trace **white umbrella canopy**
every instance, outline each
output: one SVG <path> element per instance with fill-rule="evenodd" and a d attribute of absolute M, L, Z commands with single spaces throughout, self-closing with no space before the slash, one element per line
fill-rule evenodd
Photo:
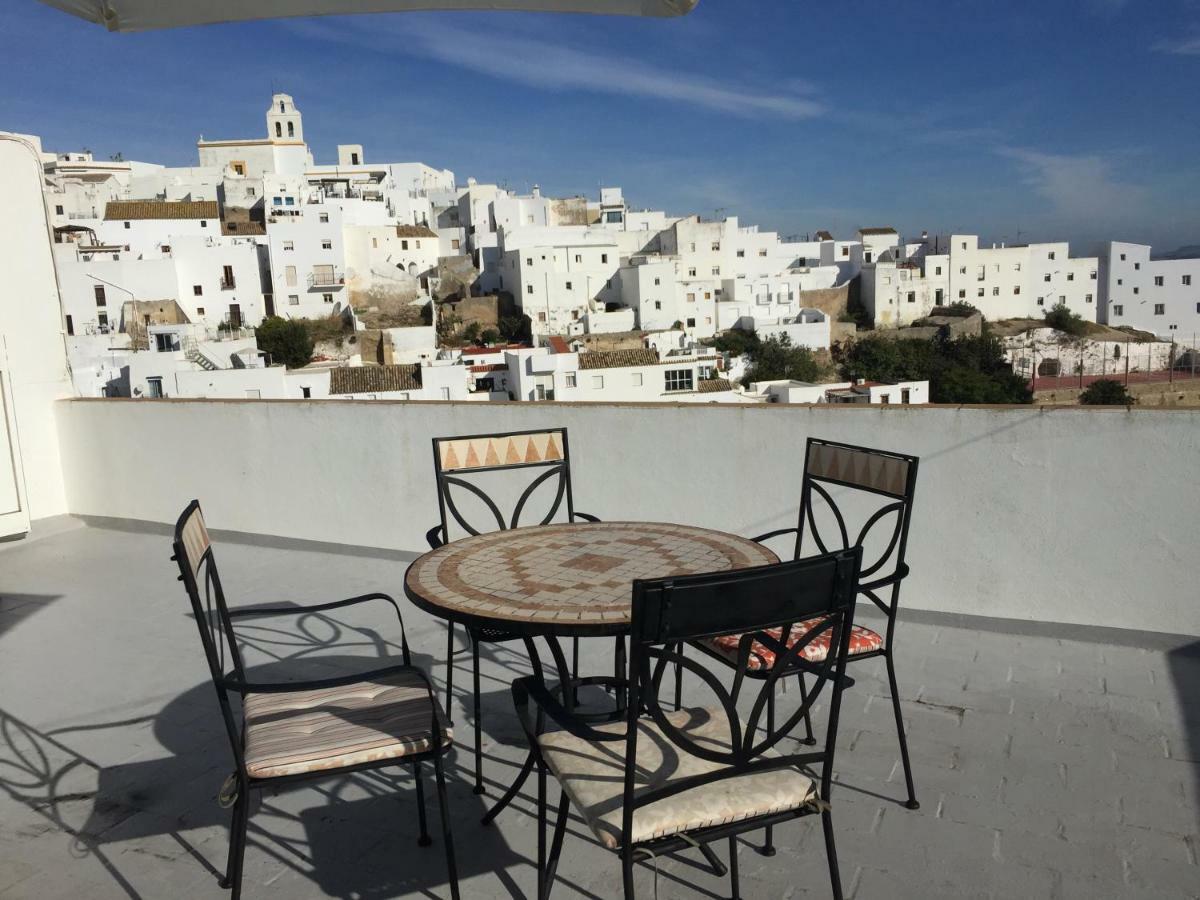
<path fill-rule="evenodd" d="M 129 32 L 205 24 L 273 18 L 368 13 L 441 10 L 495 10 L 580 13 L 662 17 L 686 15 L 699 0 L 41 0 L 47 4 L 106 27 L 112 31 Z"/>

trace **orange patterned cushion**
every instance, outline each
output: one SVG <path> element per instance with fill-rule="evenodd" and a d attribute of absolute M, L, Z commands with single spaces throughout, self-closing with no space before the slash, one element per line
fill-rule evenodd
<path fill-rule="evenodd" d="M 857 625 L 852 628 L 850 643 L 850 655 L 866 653 L 880 649 L 883 644 L 882 636 L 871 630 Z M 830 628 L 818 635 L 799 652 L 802 657 L 811 662 L 821 662 L 827 657 L 833 632 Z M 775 664 L 775 652 L 757 641 L 753 644 L 748 660 L 748 670 L 755 671 L 770 669 Z M 741 635 L 732 634 L 706 640 L 707 645 L 736 663 Z M 789 648 L 824 620 L 818 617 L 800 622 L 792 626 L 788 643 Z M 773 629 L 766 632 L 777 639 L 781 637 L 781 629 Z"/>

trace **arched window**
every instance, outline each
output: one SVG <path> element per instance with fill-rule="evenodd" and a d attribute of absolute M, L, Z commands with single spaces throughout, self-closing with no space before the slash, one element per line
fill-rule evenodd
<path fill-rule="evenodd" d="M 415 277 L 417 274 L 417 266 L 415 262 L 410 262 L 408 265 L 408 275 Z"/>
<path fill-rule="evenodd" d="M 284 101 L 280 101 L 279 105 L 281 114 L 285 112 L 285 103 Z"/>
<path fill-rule="evenodd" d="M 1113 358 L 1119 360 L 1121 357 L 1121 350 L 1119 345 L 1115 345 L 1113 351 Z"/>
<path fill-rule="evenodd" d="M 275 125 L 276 137 L 282 137 L 282 126 L 280 122 L 276 122 Z"/>
<path fill-rule="evenodd" d="M 288 135 L 289 137 L 293 137 L 295 133 L 294 128 L 294 124 L 292 121 L 288 121 L 287 125 Z"/>

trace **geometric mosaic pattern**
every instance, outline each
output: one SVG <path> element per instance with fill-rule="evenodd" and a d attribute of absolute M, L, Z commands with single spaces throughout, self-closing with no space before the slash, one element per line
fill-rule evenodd
<path fill-rule="evenodd" d="M 630 622 L 632 581 L 639 578 L 656 578 L 745 568 L 779 562 L 774 552 L 747 539 L 717 531 L 681 525 L 638 522 L 609 522 L 520 528 L 489 533 L 456 541 L 422 556 L 411 565 L 406 576 L 406 588 L 430 604 L 445 609 L 452 619 L 455 613 L 491 618 L 499 621 L 560 626 L 609 624 L 619 626 Z"/>
<path fill-rule="evenodd" d="M 441 470 L 446 471 L 559 461 L 563 459 L 563 434 L 559 431 L 524 434 L 501 437 L 483 437 L 440 441 L 438 445 Z"/>
<path fill-rule="evenodd" d="M 903 495 L 906 489 L 909 466 L 909 461 L 875 453 L 813 442 L 808 465 L 808 473 L 815 477 L 833 479 L 854 485 L 896 495 Z"/>

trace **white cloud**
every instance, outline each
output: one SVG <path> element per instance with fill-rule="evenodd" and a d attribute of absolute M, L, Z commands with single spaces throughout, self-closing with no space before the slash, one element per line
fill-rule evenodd
<path fill-rule="evenodd" d="M 1191 37 L 1176 39 L 1164 39 L 1153 45 L 1152 49 L 1157 52 L 1175 55 L 1200 55 L 1200 33 L 1195 33 Z"/>
<path fill-rule="evenodd" d="M 397 25 L 378 19 L 335 26 L 308 22 L 290 24 L 291 30 L 321 40 L 335 40 L 373 51 L 410 54 L 534 88 L 553 91 L 578 90 L 682 103 L 743 117 L 774 116 L 796 120 L 823 115 L 825 107 L 813 97 L 810 85 L 792 80 L 781 90 L 769 90 L 677 70 L 630 57 L 623 57 L 500 31 L 482 31 L 422 21 Z"/>
<path fill-rule="evenodd" d="M 1025 183 L 1050 204 L 1052 216 L 1056 222 L 1075 227 L 1120 222 L 1144 211 L 1150 195 L 1144 188 L 1120 181 L 1114 174 L 1112 161 L 1098 155 L 1051 154 L 1024 148 L 1000 148 L 997 153 L 1018 162 L 1022 170 Z"/>

